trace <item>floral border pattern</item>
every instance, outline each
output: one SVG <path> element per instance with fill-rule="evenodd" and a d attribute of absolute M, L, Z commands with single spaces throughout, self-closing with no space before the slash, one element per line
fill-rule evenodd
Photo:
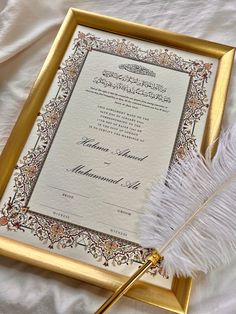
<path fill-rule="evenodd" d="M 90 33 L 79 32 L 72 46 L 73 53 L 60 65 L 56 76 L 58 87 L 56 95 L 43 107 L 36 120 L 37 128 L 37 140 L 35 144 L 19 162 L 14 172 L 14 195 L 10 197 L 1 210 L 0 225 L 6 227 L 9 231 L 28 230 L 50 249 L 56 248 L 60 249 L 81 246 L 99 262 L 106 266 L 127 264 L 135 262 L 142 263 L 150 252 L 146 249 L 142 249 L 137 244 L 79 226 L 68 223 L 30 211 L 26 205 L 30 197 L 44 161 L 69 99 L 88 52 L 94 49 L 107 53 L 121 56 L 126 58 L 140 61 L 187 73 L 190 77 L 191 81 L 185 105 L 185 109 L 182 120 L 182 126 L 175 147 L 175 159 L 183 158 L 188 150 L 196 147 L 196 139 L 193 133 L 195 125 L 205 113 L 209 105 L 205 87 L 210 77 L 212 64 L 206 63 L 200 60 L 185 60 L 167 49 L 155 49 L 143 50 L 127 39 L 102 39 Z M 151 274 L 161 273 L 161 268 L 155 268 L 151 270 Z"/>

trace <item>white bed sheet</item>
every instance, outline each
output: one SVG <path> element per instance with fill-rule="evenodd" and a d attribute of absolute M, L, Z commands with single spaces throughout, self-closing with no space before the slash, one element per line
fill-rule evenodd
<path fill-rule="evenodd" d="M 127 0 L 123 1 L 113 0 L 108 1 L 102 0 L 97 1 L 53 0 L 0 0 L 0 152 L 7 139 L 38 72 L 41 67 L 59 27 L 69 7 L 75 7 L 138 22 L 230 45 L 236 47 L 236 0 L 213 0 L 209 1 L 185 0 L 161 0 L 157 1 L 139 0 L 135 1 Z M 84 283 L 2 257 L 0 257 L 0 314 L 32 313 L 36 314 L 71 313 L 93 313 L 110 294 L 109 292 Z M 194 281 L 190 305 L 189 314 L 236 314 L 236 259 L 229 265 L 217 270 L 206 276 L 202 276 Z M 110 313 L 127 313 L 134 314 L 147 313 L 164 314 L 166 311 L 124 297 L 120 302 L 113 307 Z M 224 120 L 224 128 L 236 121 L 236 91 L 235 87 L 236 75 L 234 69 L 232 77 Z"/>

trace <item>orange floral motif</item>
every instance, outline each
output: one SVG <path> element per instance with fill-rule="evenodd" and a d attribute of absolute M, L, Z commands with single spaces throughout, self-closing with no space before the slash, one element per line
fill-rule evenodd
<path fill-rule="evenodd" d="M 29 164 L 25 166 L 22 170 L 23 173 L 29 178 L 33 178 L 37 173 L 38 169 L 37 165 L 33 164 Z"/>
<path fill-rule="evenodd" d="M 104 247 L 106 251 L 109 255 L 113 253 L 113 252 L 117 250 L 118 246 L 119 245 L 115 242 L 110 240 L 106 240 L 108 241 L 105 241 L 105 243 Z"/>
<path fill-rule="evenodd" d="M 64 69 L 65 74 L 72 78 L 76 76 L 78 72 L 77 68 L 72 66 L 69 66 Z"/>
<path fill-rule="evenodd" d="M 84 34 L 86 33 L 80 32 L 78 34 L 78 39 L 82 39 L 80 40 L 85 39 L 86 35 Z"/>
<path fill-rule="evenodd" d="M 47 112 L 46 116 L 45 114 L 44 117 L 44 118 L 47 123 L 47 124 L 51 125 L 55 125 L 58 122 L 59 118 L 59 113 L 55 111 L 51 112 Z"/>
<path fill-rule="evenodd" d="M 189 98 L 188 103 L 189 108 L 194 109 L 198 107 L 199 105 L 199 100 L 197 99 L 198 98 L 193 96 Z"/>
<path fill-rule="evenodd" d="M 21 209 L 21 213 L 26 214 L 29 208 L 30 207 L 22 207 Z"/>
<path fill-rule="evenodd" d="M 158 58 L 158 62 L 162 65 L 168 65 L 170 63 L 170 59 L 168 54 L 165 52 L 166 53 L 161 53 Z"/>
<path fill-rule="evenodd" d="M 213 65 L 209 63 L 205 63 L 204 66 L 207 71 L 211 71 L 210 70 L 212 66 Z"/>
<path fill-rule="evenodd" d="M 51 232 L 52 236 L 56 237 L 57 236 L 63 235 L 64 234 L 64 230 L 63 226 L 57 223 L 54 223 L 51 227 Z"/>
<path fill-rule="evenodd" d="M 0 226 L 4 226 L 7 225 L 8 221 L 7 217 L 6 216 L 2 216 L 1 218 L 0 216 Z"/>
<path fill-rule="evenodd" d="M 117 45 L 115 51 L 116 49 L 116 53 L 119 54 L 123 55 L 126 51 L 126 47 L 124 43 L 121 43 Z"/>
<path fill-rule="evenodd" d="M 182 146 L 178 147 L 178 148 L 176 152 L 176 157 L 179 159 L 184 159 L 186 154 L 185 152 L 185 148 Z"/>

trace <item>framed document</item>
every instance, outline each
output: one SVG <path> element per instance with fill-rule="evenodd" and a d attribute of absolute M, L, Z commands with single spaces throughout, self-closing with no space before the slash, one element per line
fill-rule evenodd
<path fill-rule="evenodd" d="M 1 254 L 61 273 L 112 290 L 116 289 L 145 259 L 150 252 L 138 245 L 138 223 L 142 216 L 143 203 L 153 182 L 176 160 L 183 158 L 189 149 L 202 149 L 216 139 L 219 132 L 234 53 L 233 48 L 91 13 L 74 9 L 70 9 L 29 97 L 11 135 L 0 160 L 0 192 L 2 196 L 0 206 L 0 250 Z M 130 291 L 127 296 L 180 313 L 186 313 L 190 294 L 191 279 L 169 278 L 158 268 L 154 268 Z"/>

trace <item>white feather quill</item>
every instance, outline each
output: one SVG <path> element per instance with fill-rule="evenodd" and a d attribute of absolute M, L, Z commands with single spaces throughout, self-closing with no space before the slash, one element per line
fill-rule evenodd
<path fill-rule="evenodd" d="M 141 221 L 139 233 L 140 237 L 140 243 L 143 247 L 155 249 L 152 254 L 143 266 L 104 303 L 95 314 L 103 314 L 113 304 L 119 300 L 145 272 L 159 261 L 164 272 L 169 275 L 186 276 L 193 276 L 200 272 L 207 272 L 223 264 L 229 263 L 232 256 L 236 251 L 236 124 L 224 133 L 219 141 L 217 152 L 213 159 L 210 158 L 212 146 L 207 149 L 206 158 L 196 152 L 191 152 L 184 160 L 176 162 L 162 179 L 158 183 L 154 184 L 145 206 L 146 212 Z M 162 254 L 164 259 L 159 259 Z"/>
<path fill-rule="evenodd" d="M 192 276 L 200 271 L 206 273 L 216 267 L 229 262 L 236 249 L 236 125 L 231 128 L 221 137 L 216 154 L 212 160 L 209 158 L 211 147 L 207 150 L 206 158 L 192 151 L 187 158 L 180 162 L 175 164 L 167 174 L 152 190 L 146 205 L 147 209 L 145 215 L 141 221 L 140 234 L 140 242 L 143 247 L 156 248 L 164 257 L 162 264 L 163 270 L 170 275 Z"/>

